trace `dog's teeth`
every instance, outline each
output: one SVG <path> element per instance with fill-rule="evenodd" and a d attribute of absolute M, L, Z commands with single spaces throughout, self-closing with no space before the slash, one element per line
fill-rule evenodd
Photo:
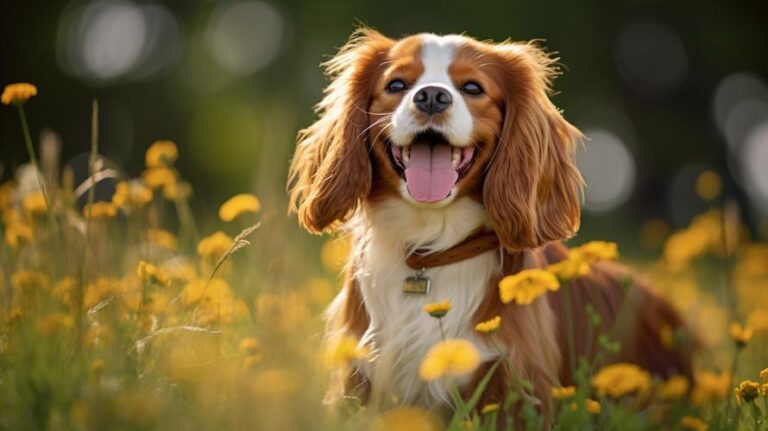
<path fill-rule="evenodd" d="M 411 151 L 411 147 L 409 146 L 406 147 L 405 146 L 402 152 L 402 155 L 404 162 L 408 162 L 410 159 Z"/>
<path fill-rule="evenodd" d="M 454 147 L 452 150 L 452 165 L 455 169 L 458 166 L 461 160 L 461 149 L 459 148 Z"/>

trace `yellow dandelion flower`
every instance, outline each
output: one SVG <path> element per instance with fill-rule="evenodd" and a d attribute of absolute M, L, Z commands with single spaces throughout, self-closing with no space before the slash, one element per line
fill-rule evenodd
<path fill-rule="evenodd" d="M 85 292 L 83 300 L 87 309 L 95 306 L 95 305 L 122 290 L 124 286 L 117 280 L 106 277 L 99 277 L 94 281 L 85 286 Z"/>
<path fill-rule="evenodd" d="M 617 363 L 601 368 L 592 379 L 592 385 L 600 395 L 607 395 L 616 398 L 632 393 L 645 391 L 650 387 L 651 377 L 649 373 L 636 365 L 628 363 Z"/>
<path fill-rule="evenodd" d="M 9 207 L 11 208 L 7 208 L 0 213 L 0 219 L 4 225 L 10 225 L 14 223 L 23 222 L 25 221 L 25 217 L 22 215 L 21 211 L 13 207 Z"/>
<path fill-rule="evenodd" d="M 13 83 L 5 86 L 4 90 L 0 99 L 1 102 L 6 105 L 15 104 L 23 104 L 32 97 L 37 95 L 37 87 L 28 83 Z"/>
<path fill-rule="evenodd" d="M 52 313 L 37 320 L 36 329 L 45 335 L 52 335 L 57 333 L 62 330 L 67 329 L 72 327 L 74 323 L 74 318 L 70 315 L 62 313 Z"/>
<path fill-rule="evenodd" d="M 564 260 L 548 266 L 547 270 L 555 275 L 558 279 L 566 281 L 586 276 L 590 270 L 590 266 L 604 260 L 612 260 L 618 258 L 618 250 L 615 243 L 600 241 L 592 241 L 570 250 L 568 255 Z"/>
<path fill-rule="evenodd" d="M 172 170 L 166 167 L 158 167 L 154 168 L 150 168 L 145 170 L 142 175 L 142 179 L 146 185 L 152 189 L 157 189 L 176 182 L 176 175 Z"/>
<path fill-rule="evenodd" d="M 761 390 L 761 386 L 759 383 L 749 380 L 743 380 L 735 390 L 736 396 L 739 402 L 744 402 L 748 403 L 752 401 L 757 398 L 760 394 Z"/>
<path fill-rule="evenodd" d="M 77 283 L 75 279 L 71 277 L 64 277 L 53 286 L 52 292 L 53 296 L 57 298 L 60 302 L 66 305 L 70 305 L 74 304 L 73 297 L 77 287 Z"/>
<path fill-rule="evenodd" d="M 591 241 L 569 251 L 569 259 L 572 255 L 576 260 L 585 262 L 591 265 L 606 260 L 615 260 L 619 257 L 617 245 L 616 243 L 603 241 Z"/>
<path fill-rule="evenodd" d="M 671 400 L 683 398 L 687 393 L 690 385 L 688 380 L 685 376 L 673 376 L 666 380 L 658 387 L 657 392 L 658 397 L 663 400 Z"/>
<path fill-rule="evenodd" d="M 36 191 L 38 192 L 33 192 L 24 197 L 22 204 L 23 208 L 28 214 L 35 215 L 45 214 L 47 211 L 47 203 L 44 194 L 40 191 Z"/>
<path fill-rule="evenodd" d="M 13 199 L 14 192 L 15 186 L 12 181 L 8 181 L 0 185 L 0 211 L 1 211 L 11 206 Z"/>
<path fill-rule="evenodd" d="M 471 342 L 461 339 L 449 339 L 435 344 L 428 352 L 422 362 L 419 369 L 419 374 L 422 379 L 428 381 L 435 380 L 447 375 L 452 376 L 462 376 L 473 372 L 479 364 L 479 355 L 475 347 Z"/>
<path fill-rule="evenodd" d="M 42 289 L 48 286 L 49 280 L 47 276 L 41 272 L 29 270 L 22 270 L 14 273 L 11 277 L 11 285 L 17 290 L 30 292 Z"/>
<path fill-rule="evenodd" d="M 84 217 L 92 219 L 103 219 L 114 218 L 117 214 L 118 207 L 114 203 L 110 202 L 96 202 L 91 204 L 87 204 L 83 209 Z"/>
<path fill-rule="evenodd" d="M 601 407 L 600 403 L 592 399 L 586 399 L 584 402 L 584 409 L 589 413 L 593 415 L 598 415 L 601 411 Z M 576 402 L 572 402 L 570 406 L 571 411 L 575 412 L 579 410 L 579 404 Z"/>
<path fill-rule="evenodd" d="M 595 400 L 591 399 L 586 399 L 585 402 L 586 409 L 589 413 L 593 415 L 597 415 L 601 413 L 601 406 L 599 402 Z"/>
<path fill-rule="evenodd" d="M 757 310 L 750 312 L 747 318 L 747 326 L 754 328 L 755 330 L 763 333 L 768 332 L 768 311 L 761 309 Z"/>
<path fill-rule="evenodd" d="M 219 216 L 222 221 L 229 222 L 247 213 L 257 213 L 262 209 L 259 201 L 255 195 L 243 193 L 233 196 L 223 204 L 221 206 L 219 210 Z"/>
<path fill-rule="evenodd" d="M 23 316 L 23 309 L 19 306 L 13 306 L 8 311 L 5 320 L 6 324 L 12 325 L 18 322 Z"/>
<path fill-rule="evenodd" d="M 29 224 L 21 222 L 15 222 L 5 227 L 4 238 L 6 243 L 14 249 L 18 249 L 23 244 L 31 242 L 33 238 L 33 230 Z"/>
<path fill-rule="evenodd" d="M 557 278 L 551 273 L 547 271 L 539 269 L 527 269 L 506 277 L 499 282 L 500 295 L 503 303 L 509 303 L 513 301 L 520 305 L 524 305 L 529 304 L 548 291 L 555 291 L 559 289 L 560 285 Z"/>
<path fill-rule="evenodd" d="M 731 375 L 728 373 L 717 374 L 709 371 L 704 371 L 696 374 L 694 381 L 695 385 L 691 395 L 693 403 L 700 406 L 725 397 L 729 393 L 731 386 Z"/>
<path fill-rule="evenodd" d="M 499 328 L 501 321 L 501 316 L 496 316 L 484 322 L 477 323 L 475 326 L 475 330 L 482 333 L 490 333 L 495 332 Z"/>
<path fill-rule="evenodd" d="M 353 337 L 347 336 L 343 336 L 331 341 L 327 346 L 325 352 L 325 364 L 330 367 L 344 367 L 352 361 L 366 358 L 369 353 L 368 347 L 359 345 L 358 340 Z"/>
<path fill-rule="evenodd" d="M 407 406 L 401 406 L 384 412 L 372 420 L 370 431 L 398 431 L 402 430 L 423 431 L 442 431 L 444 427 L 439 418 L 429 411 L 417 407 Z"/>
<path fill-rule="evenodd" d="M 197 251 L 200 256 L 204 258 L 218 258 L 229 250 L 233 243 L 233 239 L 222 231 L 218 231 L 198 242 Z"/>
<path fill-rule="evenodd" d="M 146 261 L 140 260 L 137 267 L 137 274 L 144 283 L 153 284 L 165 287 L 169 286 L 171 282 L 170 278 L 161 270 L 156 266 Z"/>
<path fill-rule="evenodd" d="M 240 342 L 238 346 L 238 350 L 242 353 L 249 354 L 254 354 L 258 351 L 260 344 L 257 338 L 251 337 L 244 337 Z"/>
<path fill-rule="evenodd" d="M 722 190 L 722 181 L 720 175 L 711 170 L 707 170 L 699 174 L 697 178 L 696 177 L 695 189 L 698 196 L 705 200 L 712 200 L 718 197 Z"/>
<path fill-rule="evenodd" d="M 203 304 L 217 304 L 228 301 L 232 299 L 232 294 L 228 283 L 222 279 L 218 278 L 213 278 L 205 289 L 207 280 L 199 279 L 194 280 L 186 285 L 183 292 L 184 303 L 188 305 L 193 305 L 199 302 Z"/>
<path fill-rule="evenodd" d="M 568 386 L 564 387 L 551 387 L 551 394 L 554 399 L 562 400 L 573 397 L 575 395 L 576 389 L 574 386 Z"/>
<path fill-rule="evenodd" d="M 173 260 L 167 261 L 162 264 L 162 269 L 171 279 L 186 282 L 190 282 L 197 278 L 197 268 L 192 264 L 183 260 L 175 259 Z"/>
<path fill-rule="evenodd" d="M 324 266 L 328 271 L 336 273 L 340 271 L 343 268 L 351 249 L 351 242 L 348 237 L 342 235 L 342 237 L 330 239 L 324 243 L 321 249 L 321 260 Z"/>
<path fill-rule="evenodd" d="M 422 309 L 431 316 L 437 318 L 442 318 L 451 310 L 452 306 L 451 302 L 449 300 L 445 300 L 445 301 L 426 304 Z"/>
<path fill-rule="evenodd" d="M 149 243 L 162 247 L 169 250 L 176 250 L 178 246 L 178 240 L 176 236 L 172 233 L 166 230 L 160 229 L 148 229 L 146 233 L 147 239 Z"/>
<path fill-rule="evenodd" d="M 188 182 L 184 181 L 176 181 L 165 184 L 163 187 L 163 195 L 166 200 L 173 201 L 187 199 L 192 195 L 192 187 Z"/>
<path fill-rule="evenodd" d="M 484 405 L 481 410 L 481 414 L 487 414 L 498 411 L 500 407 L 500 403 L 491 403 Z"/>
<path fill-rule="evenodd" d="M 131 181 L 129 182 L 121 182 L 116 185 L 116 190 L 112 198 L 112 202 L 118 207 L 123 208 L 142 207 L 152 201 L 153 195 L 153 191 L 138 181 Z"/>
<path fill-rule="evenodd" d="M 684 429 L 694 431 L 707 431 L 708 427 L 704 421 L 699 418 L 692 416 L 683 416 L 680 420 L 679 425 Z"/>
<path fill-rule="evenodd" d="M 589 264 L 587 262 L 576 259 L 566 258 L 566 259 L 548 266 L 547 270 L 556 276 L 559 280 L 570 280 L 582 277 L 589 274 L 590 268 Z"/>
<path fill-rule="evenodd" d="M 146 167 L 151 168 L 163 167 L 171 165 L 177 160 L 179 155 L 177 146 L 173 141 L 165 140 L 157 140 L 147 150 L 145 154 L 145 163 Z"/>
<path fill-rule="evenodd" d="M 730 335 L 737 347 L 741 348 L 745 346 L 750 341 L 754 334 L 754 329 L 750 327 L 743 327 L 740 323 L 735 322 L 730 325 L 729 330 Z"/>
<path fill-rule="evenodd" d="M 764 368 L 766 369 L 761 370 L 759 374 L 764 383 L 768 383 L 768 368 Z"/>

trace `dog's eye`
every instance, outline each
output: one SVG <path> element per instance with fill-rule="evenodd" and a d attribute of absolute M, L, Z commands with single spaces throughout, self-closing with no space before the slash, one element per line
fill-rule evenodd
<path fill-rule="evenodd" d="M 399 79 L 394 79 L 387 84 L 387 91 L 391 93 L 397 93 L 402 91 L 405 90 L 406 86 L 405 82 L 403 80 Z"/>
<path fill-rule="evenodd" d="M 484 91 L 482 87 L 476 82 L 472 81 L 467 81 L 461 88 L 462 91 L 470 95 L 476 96 L 482 94 Z"/>

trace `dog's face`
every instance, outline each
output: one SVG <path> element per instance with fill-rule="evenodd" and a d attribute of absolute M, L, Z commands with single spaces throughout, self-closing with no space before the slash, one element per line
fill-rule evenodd
<path fill-rule="evenodd" d="M 504 245 L 509 248 L 529 248 L 571 236 L 578 227 L 581 178 L 573 163 L 573 150 L 580 133 L 565 121 L 546 95 L 555 72 L 552 61 L 541 49 L 529 44 L 508 43 L 490 44 L 462 36 L 417 35 L 395 41 L 370 30 L 362 30 L 325 66 L 333 80 L 318 108 L 320 120 L 301 133 L 291 170 L 293 208 L 298 211 L 302 224 L 312 231 L 322 231 L 347 218 L 363 201 L 389 196 L 401 197 L 416 206 L 443 208 L 464 194 L 484 203 L 489 219 Z"/>
<path fill-rule="evenodd" d="M 369 109 L 370 138 L 376 166 L 375 173 L 386 184 L 378 186 L 379 192 L 396 191 L 403 198 L 415 204 L 430 206 L 445 206 L 460 195 L 472 191 L 497 142 L 502 123 L 504 96 L 492 69 L 482 66 L 487 49 L 472 40 L 458 36 L 439 37 L 432 35 L 420 35 L 407 38 L 394 44 L 389 53 L 390 61 L 376 79 Z"/>

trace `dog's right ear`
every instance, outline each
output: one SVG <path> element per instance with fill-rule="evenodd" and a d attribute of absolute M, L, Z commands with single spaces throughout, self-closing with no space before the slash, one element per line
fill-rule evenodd
<path fill-rule="evenodd" d="M 362 199 L 369 195 L 372 179 L 372 169 L 368 151 L 367 129 L 368 125 L 368 111 L 373 92 L 373 87 L 383 67 L 388 52 L 394 41 L 371 29 L 362 28 L 353 33 L 349 40 L 332 59 L 324 64 L 326 75 L 333 81 L 326 89 L 324 98 L 316 107 L 319 118 L 313 125 L 299 132 L 295 154 L 290 167 L 288 186 L 290 194 L 290 212 L 297 212 L 301 225 L 315 234 L 332 228 L 339 222 L 345 221 L 358 207 Z"/>

